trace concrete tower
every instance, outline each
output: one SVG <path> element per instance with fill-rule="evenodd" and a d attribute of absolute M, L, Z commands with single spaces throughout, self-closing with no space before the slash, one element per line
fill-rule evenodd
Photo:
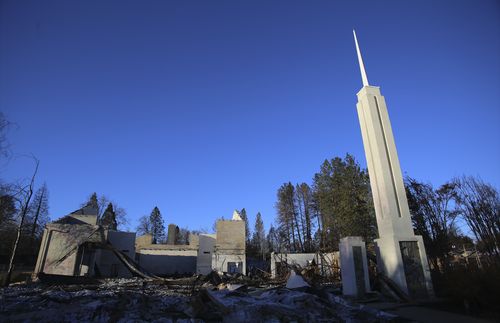
<path fill-rule="evenodd" d="M 422 237 L 414 234 L 399 161 L 385 100 L 380 91 L 379 87 L 369 85 L 364 65 L 355 32 L 353 31 L 363 84 L 362 88 L 357 94 L 358 99 L 357 108 L 375 208 L 379 237 L 376 241 L 378 270 L 398 285 L 400 289 L 414 298 L 433 297 L 433 291 L 427 259 Z"/>

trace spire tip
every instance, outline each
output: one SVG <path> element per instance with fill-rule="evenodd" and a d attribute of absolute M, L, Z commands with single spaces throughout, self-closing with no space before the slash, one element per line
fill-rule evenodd
<path fill-rule="evenodd" d="M 359 64 L 362 78 L 363 84 L 363 86 L 369 86 L 368 80 L 367 77 L 366 72 L 361 54 L 359 46 L 357 39 L 355 30 L 353 28 L 353 32 L 355 43 L 358 59 Z"/>

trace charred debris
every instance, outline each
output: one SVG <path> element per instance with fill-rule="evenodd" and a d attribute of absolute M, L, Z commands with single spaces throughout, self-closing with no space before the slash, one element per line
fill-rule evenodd
<path fill-rule="evenodd" d="M 280 321 L 313 322 L 361 321 L 365 322 L 402 321 L 396 316 L 362 304 L 383 299 L 383 295 L 371 292 L 351 300 L 342 296 L 338 253 L 296 254 L 271 254 L 271 272 L 256 266 L 246 273 L 245 238 L 244 222 L 235 213 L 232 220 L 218 221 L 216 234 L 202 234 L 190 237 L 188 245 L 165 244 L 154 245 L 148 236 L 135 237 L 135 233 L 123 232 L 97 224 L 96 209 L 88 205 L 46 226 L 34 272 L 30 281 L 12 284 L 0 292 L 0 321 L 27 322 L 80 321 L 124 322 L 135 321 L 178 322 L 203 322 L 207 321 L 240 322 Z"/>
<path fill-rule="evenodd" d="M 206 275 L 199 274 L 188 277 L 167 278 L 151 277 L 147 273 L 137 274 L 131 278 L 100 278 L 46 274 L 39 274 L 37 282 L 16 283 L 4 289 L 0 295 L 0 321 L 50 322 L 55 321 L 111 321 L 204 322 L 208 321 L 229 322 L 295 321 L 300 322 L 342 322 L 347 321 L 358 322 L 398 322 L 403 320 L 394 315 L 365 306 L 363 303 L 381 299 L 380 295 L 373 293 L 355 301 L 341 297 L 340 283 L 317 276 L 318 268 L 315 263 L 303 268 L 295 265 L 288 265 L 290 271 L 285 275 L 274 278 L 269 273 L 262 271 L 258 275 L 222 274 L 213 271 Z"/>

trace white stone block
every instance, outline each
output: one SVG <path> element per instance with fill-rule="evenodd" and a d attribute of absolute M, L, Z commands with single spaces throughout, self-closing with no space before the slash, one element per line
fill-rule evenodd
<path fill-rule="evenodd" d="M 341 274 L 342 278 L 343 294 L 347 296 L 359 297 L 370 291 L 370 287 L 365 243 L 361 237 L 351 237 L 342 238 L 339 245 Z"/>

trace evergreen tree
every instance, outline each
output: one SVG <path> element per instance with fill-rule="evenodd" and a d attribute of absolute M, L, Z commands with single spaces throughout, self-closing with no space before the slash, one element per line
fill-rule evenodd
<path fill-rule="evenodd" d="M 14 216 L 15 215 L 17 211 L 15 203 L 15 199 L 14 196 L 8 193 L 3 193 L 3 191 L 0 195 L 0 229 L 2 229 L 7 226 L 14 223 Z"/>
<path fill-rule="evenodd" d="M 113 207 L 112 203 L 109 203 L 102 216 L 100 219 L 100 224 L 103 226 L 116 231 L 117 227 L 116 214 L 113 208 Z"/>
<path fill-rule="evenodd" d="M 267 243 L 268 251 L 271 252 L 280 252 L 281 250 L 279 242 L 277 238 L 277 233 L 275 228 L 271 225 L 267 235 Z"/>
<path fill-rule="evenodd" d="M 251 238 L 251 232 L 249 228 L 249 221 L 246 210 L 245 208 L 242 208 L 240 212 L 238 212 L 240 216 L 245 223 L 245 239 L 246 245 L 245 243 L 246 249 L 245 247 L 246 251 L 247 254 L 251 254 L 253 253 L 252 249 Z"/>
<path fill-rule="evenodd" d="M 303 248 L 302 237 L 300 231 L 299 225 L 295 191 L 294 185 L 289 182 L 282 185 L 278 190 L 277 196 L 278 200 L 276 204 L 277 213 L 278 217 L 277 220 L 279 227 L 279 234 L 284 240 L 284 246 L 287 251 L 296 252 L 302 252 Z"/>
<path fill-rule="evenodd" d="M 151 233 L 153 237 L 153 244 L 157 244 L 162 243 L 164 242 L 166 237 L 165 230 L 164 222 L 161 214 L 159 209 L 155 206 L 151 213 L 150 217 L 151 229 Z"/>
<path fill-rule="evenodd" d="M 3 190 L 0 194 L 0 259 L 7 259 L 12 251 L 12 245 L 15 239 L 16 227 L 15 215 L 18 211 L 16 207 L 16 200 L 14 196 L 9 192 Z"/>
<path fill-rule="evenodd" d="M 90 197 L 88 202 L 87 205 L 90 206 L 95 207 L 93 208 L 99 209 L 99 206 L 97 194 L 95 191 Z"/>
<path fill-rule="evenodd" d="M 245 207 L 244 209 L 243 207 L 239 213 L 239 214 L 243 221 L 245 221 L 245 232 L 246 242 L 247 246 L 249 246 L 251 241 L 251 233 L 249 227 L 249 222 Z"/>
<path fill-rule="evenodd" d="M 320 172 L 315 174 L 313 187 L 315 204 L 321 220 L 321 235 L 322 247 L 332 250 L 337 250 L 340 238 L 347 236 L 362 236 L 366 242 L 371 242 L 376 235 L 375 217 L 367 170 L 361 169 L 359 165 L 351 155 L 347 154 L 344 159 L 337 157 L 330 161 L 325 160 L 320 169 Z"/>
<path fill-rule="evenodd" d="M 312 219 L 315 213 L 314 208 L 312 191 L 308 184 L 304 183 L 296 186 L 296 196 L 297 208 L 299 215 L 300 222 L 302 230 L 302 235 L 304 243 L 304 252 L 311 252 L 313 249 L 313 243 L 312 234 L 313 226 Z"/>
<path fill-rule="evenodd" d="M 110 199 L 105 195 L 99 195 L 95 192 L 91 194 L 91 195 L 86 203 L 81 204 L 81 207 L 89 206 L 97 210 L 98 223 L 101 223 L 101 218 L 102 218 L 110 203 L 113 204 L 113 209 L 115 220 L 117 224 L 116 228 L 128 224 L 127 214 L 126 211 L 115 202 Z"/>
<path fill-rule="evenodd" d="M 36 237 L 41 237 L 41 234 L 45 225 L 49 220 L 48 213 L 49 209 L 48 200 L 49 195 L 48 188 L 45 182 L 42 187 L 37 190 L 35 194 L 32 202 L 30 208 L 27 222 L 28 222 L 31 228 L 30 231 L 30 240 L 33 245 Z"/>
<path fill-rule="evenodd" d="M 252 248 L 255 253 L 259 256 L 265 259 L 266 247 L 266 240 L 264 226 L 260 212 L 258 212 L 256 216 L 255 225 L 252 240 Z"/>

